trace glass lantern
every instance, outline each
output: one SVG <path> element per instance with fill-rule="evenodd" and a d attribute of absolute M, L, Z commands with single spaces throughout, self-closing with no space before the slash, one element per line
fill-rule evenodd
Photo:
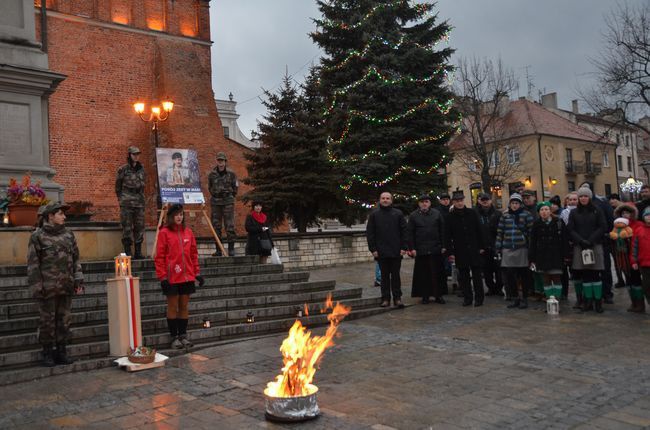
<path fill-rule="evenodd" d="M 254 315 L 252 311 L 249 311 L 246 315 L 246 322 L 249 323 L 254 323 L 255 319 Z"/>
<path fill-rule="evenodd" d="M 131 257 L 126 255 L 124 252 L 115 257 L 115 277 L 132 277 L 131 266 Z"/>
<path fill-rule="evenodd" d="M 547 314 L 550 315 L 558 315 L 559 313 L 559 303 L 555 296 L 550 296 L 550 298 L 546 301 L 547 309 Z"/>

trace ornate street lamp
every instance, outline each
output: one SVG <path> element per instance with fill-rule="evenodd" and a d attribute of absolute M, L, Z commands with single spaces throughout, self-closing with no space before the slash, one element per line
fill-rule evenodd
<path fill-rule="evenodd" d="M 146 106 L 144 102 L 139 101 L 133 104 L 134 111 L 138 114 L 142 121 L 152 123 L 152 130 L 154 133 L 155 147 L 159 147 L 158 128 L 158 124 L 167 120 L 174 106 L 174 102 L 168 99 L 164 99 L 160 104 L 154 102 L 151 106 L 148 118 L 145 114 L 145 110 Z"/>
<path fill-rule="evenodd" d="M 622 191 L 632 193 L 638 193 L 643 185 L 644 184 L 640 181 L 636 180 L 633 176 L 630 176 L 624 183 L 620 184 L 620 187 Z"/>

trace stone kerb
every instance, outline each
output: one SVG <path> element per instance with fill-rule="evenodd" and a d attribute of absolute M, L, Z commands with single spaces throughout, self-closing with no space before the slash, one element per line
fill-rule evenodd
<path fill-rule="evenodd" d="M 275 247 L 279 253 L 285 269 L 291 270 L 333 266 L 343 264 L 372 261 L 372 256 L 367 248 L 365 232 L 361 231 L 354 232 L 287 234 L 279 234 L 273 237 Z M 208 238 L 198 238 L 199 255 L 206 256 L 215 251 L 214 243 Z M 235 255 L 244 255 L 246 240 L 240 239 L 235 242 Z"/>

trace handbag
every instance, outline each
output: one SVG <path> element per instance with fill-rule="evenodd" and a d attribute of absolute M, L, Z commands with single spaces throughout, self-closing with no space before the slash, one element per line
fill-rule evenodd
<path fill-rule="evenodd" d="M 594 251 L 591 249 L 583 249 L 581 252 L 582 259 L 583 265 L 587 266 L 595 264 L 595 258 Z"/>
<path fill-rule="evenodd" d="M 260 238 L 259 241 L 260 248 L 262 251 L 269 252 L 272 250 L 272 245 L 270 239 L 267 238 L 265 239 Z"/>

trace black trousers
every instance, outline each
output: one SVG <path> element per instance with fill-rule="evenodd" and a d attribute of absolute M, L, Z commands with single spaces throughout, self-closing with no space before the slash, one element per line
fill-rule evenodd
<path fill-rule="evenodd" d="M 402 258 L 398 257 L 396 258 L 378 258 L 377 260 L 379 264 L 381 273 L 381 295 L 383 301 L 390 301 L 392 296 L 393 300 L 401 299 L 402 294 L 400 273 Z"/>
<path fill-rule="evenodd" d="M 494 255 L 495 257 L 494 251 L 488 250 L 482 256 L 482 261 L 483 265 L 482 268 L 484 280 L 489 292 L 492 294 L 500 294 L 503 286 L 501 274 L 500 264 L 495 260 Z"/>
<path fill-rule="evenodd" d="M 474 299 L 475 304 L 482 304 L 484 300 L 484 292 L 481 274 L 482 272 L 480 266 L 474 266 L 470 267 L 457 267 L 458 273 L 458 282 L 463 294 L 465 304 L 471 304 Z M 471 282 L 470 279 L 470 270 L 471 272 Z M 472 284 L 474 292 L 472 292 Z"/>
<path fill-rule="evenodd" d="M 613 278 L 611 268 L 611 251 L 607 240 L 603 243 L 604 263 L 604 271 L 601 272 L 601 276 L 603 287 L 603 297 L 607 299 L 613 299 Z"/>
<path fill-rule="evenodd" d="M 528 267 L 507 267 L 505 270 L 508 296 L 515 298 L 519 297 L 518 290 L 518 281 L 521 283 L 522 297 L 527 299 L 529 290 L 532 288 L 532 274 Z"/>

